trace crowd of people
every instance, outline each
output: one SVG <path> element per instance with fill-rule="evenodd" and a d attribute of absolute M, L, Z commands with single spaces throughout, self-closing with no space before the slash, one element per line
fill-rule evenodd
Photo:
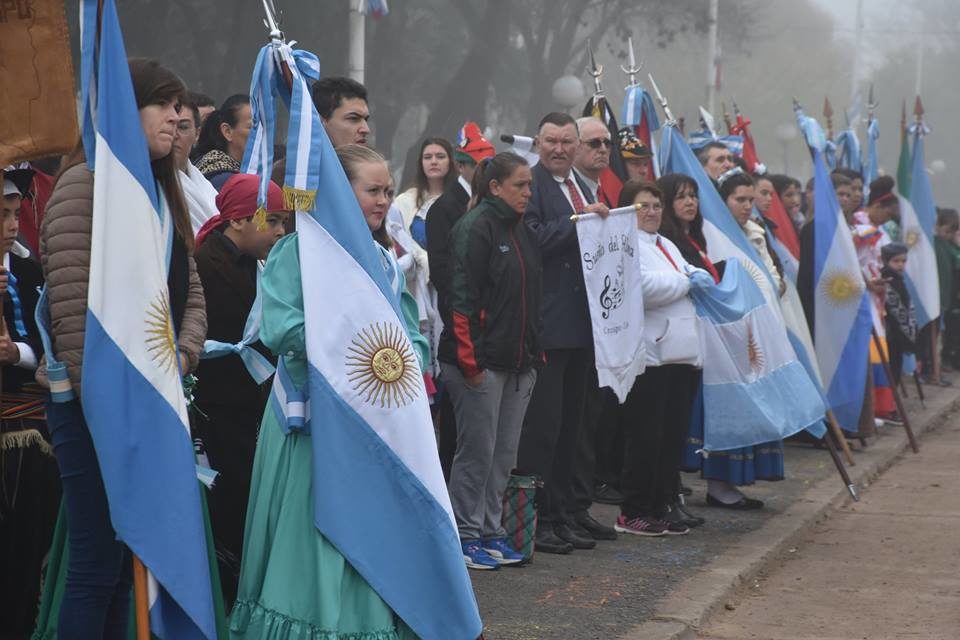
<path fill-rule="evenodd" d="M 759 480 L 781 480 L 785 474 L 782 440 L 703 455 L 702 356 L 691 286 L 693 272 L 720 283 L 727 264 L 710 260 L 697 180 L 676 172 L 655 177 L 653 154 L 630 127 L 613 133 L 603 120 L 557 112 L 544 115 L 536 132 L 535 163 L 512 151 L 498 152 L 475 122 L 465 122 L 455 143 L 432 134 L 421 142 L 412 184 L 399 193 L 388 160 L 371 146 L 370 99 L 363 84 L 334 76 L 313 83 L 312 98 L 387 271 L 431 403 L 441 460 L 467 568 L 489 571 L 529 560 L 504 527 L 504 495 L 511 475 L 537 477 L 535 548 L 539 553 L 577 554 L 623 535 L 680 537 L 710 518 L 689 509 L 681 473 L 699 473 L 707 480 L 706 507 L 748 511 L 765 505 L 740 489 Z M 294 211 L 282 188 L 284 159 L 278 160 L 267 193 L 265 218 L 258 216 L 259 177 L 240 172 L 253 120 L 249 95 L 231 95 L 217 109 L 209 97 L 186 90 L 180 78 L 153 60 L 131 59 L 130 70 L 154 172 L 175 221 L 168 290 L 182 373 L 195 375 L 190 419 L 198 457 L 220 474 L 208 498 L 223 598 L 234 637 L 296 637 L 293 628 L 329 631 L 332 637 L 408 638 L 414 634 L 312 521 L 311 455 L 310 428 L 292 425 L 274 406 L 275 387 L 301 388 L 307 375 L 302 283 Z M 0 278 L 6 329 L 0 336 L 3 390 L 17 393 L 37 382 L 59 392 L 47 368 L 63 362 L 77 398 L 81 386 L 95 173 L 86 166 L 80 145 L 50 178 L 49 166 L 23 165 L 4 170 L 2 224 L 3 274 Z M 79 400 L 47 402 L 47 430 L 62 484 L 70 554 L 60 613 L 59 638 L 125 637 L 131 584 L 129 552 L 113 533 L 105 491 Z M 874 434 L 878 422 L 901 419 L 885 391 L 916 357 L 926 377 L 934 370 L 931 340 L 920 331 L 904 272 L 908 249 L 898 236 L 899 203 L 892 178 L 884 176 L 864 187 L 862 175 L 840 168 L 832 173 L 833 187 L 851 230 L 895 379 L 868 383 L 860 425 L 842 425 L 858 438 Z M 611 209 L 630 206 L 636 211 L 637 247 L 643 294 L 646 365 L 623 403 L 598 383 L 591 321 L 574 214 L 610 215 Z M 763 293 L 776 302 L 789 286 L 766 211 L 779 200 L 801 241 L 797 286 L 812 328 L 813 186 L 784 175 L 756 175 L 721 141 L 697 148 L 697 158 L 737 224 L 773 279 Z M 960 277 L 960 217 L 952 208 L 938 211 L 936 242 L 942 303 L 944 369 L 960 366 Z M 41 561 L 53 527 L 47 516 L 34 552 L 17 559 L 36 601 Z M 618 195 L 602 184 L 613 152 L 620 154 L 626 176 Z M 42 283 L 49 299 L 49 337 L 34 320 Z M 620 505 L 615 522 L 601 522 L 589 512 L 595 502 Z M 253 373 L 252 357 L 276 365 L 276 380 Z M 260 332 L 248 335 L 254 314 Z"/>

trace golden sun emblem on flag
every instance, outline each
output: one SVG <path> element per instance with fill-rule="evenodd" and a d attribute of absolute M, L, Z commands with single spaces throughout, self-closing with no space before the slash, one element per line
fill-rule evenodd
<path fill-rule="evenodd" d="M 346 364 L 348 378 L 354 389 L 367 402 L 384 408 L 403 407 L 417 398 L 421 384 L 419 368 L 414 353 L 401 328 L 394 324 L 378 322 L 362 329 L 354 337 L 347 349 Z"/>
<path fill-rule="evenodd" d="M 148 306 L 145 322 L 147 326 L 146 331 L 146 346 L 154 362 L 164 371 L 169 371 L 176 367 L 176 358 L 177 354 L 175 337 L 170 314 L 170 310 L 166 292 L 159 292 L 155 301 Z"/>
<path fill-rule="evenodd" d="M 763 368 L 765 363 L 765 357 L 759 345 L 755 339 L 752 328 L 748 327 L 747 334 L 747 353 L 749 365 L 754 373 L 759 375 Z"/>
<path fill-rule="evenodd" d="M 920 232 L 915 228 L 910 228 L 904 231 L 904 243 L 910 250 L 919 242 L 920 238 Z"/>
<path fill-rule="evenodd" d="M 827 301 L 836 306 L 845 306 L 860 299 L 863 289 L 863 284 L 859 274 L 855 275 L 842 271 L 832 271 L 821 278 L 820 289 Z"/>

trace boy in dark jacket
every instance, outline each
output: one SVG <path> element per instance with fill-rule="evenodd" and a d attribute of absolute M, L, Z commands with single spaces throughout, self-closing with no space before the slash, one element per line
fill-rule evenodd
<path fill-rule="evenodd" d="M 902 243 L 891 243 L 880 249 L 884 265 L 880 275 L 887 284 L 885 298 L 885 325 L 890 367 L 894 385 L 899 385 L 903 367 L 904 354 L 913 354 L 916 348 L 917 328 L 914 308 L 904 278 L 908 248 Z"/>

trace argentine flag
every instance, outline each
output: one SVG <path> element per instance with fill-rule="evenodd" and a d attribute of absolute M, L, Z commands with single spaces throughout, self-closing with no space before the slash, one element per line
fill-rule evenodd
<path fill-rule="evenodd" d="M 941 305 L 938 272 L 933 235 L 936 218 L 936 207 L 925 163 L 924 140 L 927 131 L 923 125 L 915 125 L 915 129 L 909 202 L 901 198 L 900 224 L 902 241 L 909 249 L 906 267 L 906 282 L 916 309 L 918 326 L 923 327 L 940 316 Z"/>
<path fill-rule="evenodd" d="M 152 174 L 146 138 L 141 127 L 114 0 L 104 0 L 98 47 L 96 41 L 97 0 L 85 0 L 81 8 L 85 150 L 90 168 L 95 168 L 87 315 L 82 370 L 82 407 L 94 443 L 110 509 L 111 522 L 118 536 L 149 569 L 150 626 L 156 636 L 170 640 L 216 638 L 211 582 L 199 488 L 167 292 L 168 257 L 172 234 L 172 218 Z"/>
<path fill-rule="evenodd" d="M 776 308 L 769 303 L 751 277 L 737 261 L 728 261 L 721 284 L 705 288 L 691 288 L 691 294 L 699 319 L 701 350 L 703 354 L 704 451 L 735 449 L 781 439 L 822 422 L 825 409 L 820 393 L 794 352 Z"/>
<path fill-rule="evenodd" d="M 681 173 L 693 178 L 698 186 L 700 212 L 703 218 L 703 232 L 707 242 L 707 251 L 710 259 L 716 262 L 723 260 L 739 262 L 763 293 L 773 309 L 780 312 L 790 341 L 809 376 L 818 389 L 822 388 L 820 373 L 812 356 L 813 350 L 810 334 L 795 288 L 788 278 L 786 295 L 776 304 L 778 297 L 774 281 L 756 250 L 751 244 L 721 198 L 716 188 L 695 156 L 687 143 L 671 123 L 664 125 L 661 149 L 662 174 Z M 808 430 L 815 436 L 822 437 L 825 432 L 824 426 L 818 422 Z M 773 238 L 775 248 L 779 243 Z"/>
<path fill-rule="evenodd" d="M 302 279 L 308 373 L 308 415 L 313 440 L 314 523 L 403 621 L 423 640 L 474 640 L 483 632 L 477 605 L 464 562 L 451 505 L 439 462 L 432 422 L 420 367 L 406 332 L 395 284 L 384 269 L 384 257 L 372 237 L 352 189 L 310 98 L 306 78 L 319 67 L 299 63 L 316 57 L 277 44 L 277 55 L 288 62 L 293 84 L 288 146 L 288 175 L 293 164 L 305 169 L 305 183 L 316 196 L 308 209 L 300 207 L 308 200 L 297 201 L 297 231 Z M 253 95 L 259 88 L 255 75 Z"/>
<path fill-rule="evenodd" d="M 817 123 L 798 110 L 798 123 L 805 134 L 812 153 L 814 172 L 814 336 L 815 348 L 828 404 L 843 429 L 855 431 L 862 407 L 869 357 L 872 321 L 869 302 L 852 236 L 839 205 L 821 150 L 823 134 Z"/>

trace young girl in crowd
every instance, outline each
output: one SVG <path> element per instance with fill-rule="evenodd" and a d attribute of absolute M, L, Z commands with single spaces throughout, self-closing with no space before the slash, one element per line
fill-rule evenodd
<path fill-rule="evenodd" d="M 312 480 L 312 436 L 295 431 L 285 432 L 274 412 L 268 409 L 263 416 L 252 475 L 238 596 L 231 618 L 232 638 L 374 638 L 384 640 L 413 637 L 412 632 L 319 530 L 314 523 L 313 491 L 336 491 L 334 486 L 315 486 Z M 299 390 L 307 381 L 307 362 L 304 309 L 297 233 L 286 236 L 274 246 L 262 277 L 263 308 L 260 340 L 281 358 L 292 382 Z M 394 275 L 394 296 L 404 297 L 404 279 L 389 251 L 390 241 L 383 227 L 390 200 L 391 180 L 387 163 L 379 153 L 367 147 L 352 144 L 339 147 L 336 151 L 375 241 L 379 243 L 385 271 Z M 417 332 L 415 316 L 403 305 L 406 330 L 422 363 L 427 345 Z"/>
<path fill-rule="evenodd" d="M 440 350 L 444 378 L 452 397 L 458 434 L 456 453 L 452 465 L 449 489 L 467 567 L 475 569 L 497 569 L 499 565 L 520 563 L 524 557 L 509 545 L 501 522 L 503 494 L 516 459 L 524 416 L 543 356 L 540 341 L 541 270 L 539 250 L 521 219 L 531 195 L 532 176 L 527 161 L 508 151 L 482 162 L 475 173 L 473 187 L 475 206 L 454 225 L 450 239 L 453 268 L 451 314 L 445 321 Z"/>

